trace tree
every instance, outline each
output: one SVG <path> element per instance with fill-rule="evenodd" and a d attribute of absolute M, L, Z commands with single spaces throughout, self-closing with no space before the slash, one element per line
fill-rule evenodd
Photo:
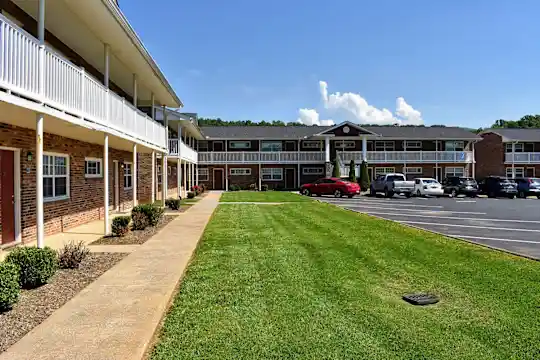
<path fill-rule="evenodd" d="M 356 168 L 354 160 L 351 160 L 350 162 L 349 177 L 349 181 L 352 182 L 357 182 L 356 175 Z"/>
<path fill-rule="evenodd" d="M 332 176 L 336 178 L 340 178 L 341 176 L 340 172 L 340 168 L 339 159 L 336 157 L 334 161 L 333 167 L 333 171 Z"/>
<path fill-rule="evenodd" d="M 362 161 L 360 171 L 360 185 L 361 189 L 365 191 L 365 190 L 369 189 L 370 185 L 370 181 L 368 173 L 367 165 L 367 161 Z"/>

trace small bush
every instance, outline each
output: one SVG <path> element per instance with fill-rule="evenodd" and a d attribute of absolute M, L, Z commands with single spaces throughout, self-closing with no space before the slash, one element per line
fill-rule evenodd
<path fill-rule="evenodd" d="M 120 216 L 114 218 L 112 224 L 112 231 L 113 235 L 121 237 L 125 236 L 128 233 L 129 229 L 129 224 L 131 220 L 132 219 L 128 216 Z"/>
<path fill-rule="evenodd" d="M 356 173 L 356 166 L 354 160 L 352 160 L 350 161 L 349 170 L 349 181 L 355 183 L 357 182 Z"/>
<path fill-rule="evenodd" d="M 257 189 L 257 188 L 256 184 L 250 184 L 249 189 L 249 190 L 254 191 L 258 190 Z"/>
<path fill-rule="evenodd" d="M 146 229 L 147 226 L 148 228 L 149 223 L 147 215 L 141 212 L 132 212 L 131 218 L 132 222 L 132 229 L 135 230 L 142 230 Z"/>
<path fill-rule="evenodd" d="M 163 216 L 164 210 L 157 202 L 153 204 L 146 204 L 135 206 L 132 210 L 132 217 L 137 213 L 141 213 L 145 215 L 147 220 L 147 225 L 156 226 L 159 222 Z M 142 217 L 141 220 L 142 222 Z"/>
<path fill-rule="evenodd" d="M 0 311 L 5 311 L 10 309 L 12 305 L 18 301 L 20 292 L 19 275 L 19 269 L 17 265 L 9 263 L 0 263 Z"/>
<path fill-rule="evenodd" d="M 263 184 L 261 187 L 261 191 L 268 191 L 269 187 L 267 184 Z"/>
<path fill-rule="evenodd" d="M 366 190 L 370 188 L 370 182 L 367 163 L 368 162 L 364 161 L 361 163 L 360 172 L 360 185 L 361 189 L 365 191 Z"/>
<path fill-rule="evenodd" d="M 169 202 L 169 208 L 172 210 L 177 210 L 179 209 L 181 204 L 181 200 L 179 199 L 170 199 Z"/>
<path fill-rule="evenodd" d="M 34 288 L 46 284 L 49 279 L 54 275 L 58 267 L 58 259 L 55 251 L 48 247 L 43 248 L 31 247 L 19 247 L 10 252 L 4 261 L 18 266 L 19 270 L 19 281 L 22 288 Z"/>
<path fill-rule="evenodd" d="M 188 200 L 189 199 L 193 199 L 195 197 L 195 193 L 190 191 L 190 192 L 187 193 Z"/>
<path fill-rule="evenodd" d="M 63 269 L 75 269 L 79 268 L 80 264 L 86 257 L 90 252 L 89 248 L 85 246 L 82 241 L 78 243 L 71 242 L 65 245 L 62 249 L 58 251 L 58 257 L 59 267 Z"/>
<path fill-rule="evenodd" d="M 332 177 L 339 178 L 341 177 L 340 168 L 340 166 L 339 159 L 336 157 L 333 163 L 333 166 Z"/>

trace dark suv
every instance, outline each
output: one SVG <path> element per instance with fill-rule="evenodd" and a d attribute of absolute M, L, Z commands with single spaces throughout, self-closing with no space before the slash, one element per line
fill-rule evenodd
<path fill-rule="evenodd" d="M 476 181 L 472 178 L 466 177 L 450 176 L 445 178 L 442 183 L 443 189 L 445 194 L 447 194 L 451 197 L 455 197 L 462 194 L 472 197 L 477 196 L 478 192 L 478 185 Z"/>
<path fill-rule="evenodd" d="M 515 180 L 517 184 L 518 197 L 522 198 L 526 198 L 528 196 L 535 196 L 540 200 L 540 178 L 535 178 L 530 177 L 526 178 L 516 178 Z"/>
<path fill-rule="evenodd" d="M 502 176 L 490 176 L 481 181 L 480 186 L 481 193 L 486 195 L 491 198 L 498 197 L 507 197 L 511 199 L 515 198 L 517 194 L 517 187 L 514 181 Z"/>

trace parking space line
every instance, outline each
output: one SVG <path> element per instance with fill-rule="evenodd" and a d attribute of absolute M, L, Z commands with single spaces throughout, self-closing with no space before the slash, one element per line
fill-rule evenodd
<path fill-rule="evenodd" d="M 362 201 L 364 200 L 354 201 L 348 200 L 346 201 L 325 201 L 327 202 L 336 205 L 344 204 L 344 206 L 353 206 L 351 204 L 357 204 L 364 205 L 364 204 L 368 206 L 372 204 L 375 205 L 385 205 L 395 207 L 412 207 L 435 208 L 444 208 L 440 205 L 420 205 L 412 203 L 394 203 L 390 201 L 382 201 L 378 202 L 372 201 Z"/>
<path fill-rule="evenodd" d="M 499 219 L 477 218 L 468 218 L 462 217 L 442 216 L 433 215 L 415 214 L 390 213 L 374 211 L 375 212 L 367 211 L 365 212 L 368 214 L 393 216 L 415 217 L 434 218 L 456 220 L 482 221 L 503 222 L 526 223 L 540 224 L 540 221 L 526 220 Z M 441 211 L 440 213 L 447 213 Z"/>
<path fill-rule="evenodd" d="M 367 205 L 361 205 L 355 204 L 357 205 L 345 205 L 345 207 L 350 208 L 366 208 L 371 209 L 390 210 L 407 211 L 418 212 L 441 213 L 446 213 L 451 214 L 449 213 L 463 214 L 486 215 L 486 212 L 465 212 L 446 210 L 424 209 L 416 209 L 400 208 L 396 209 L 395 207 L 386 207 Z M 398 215 L 400 214 L 395 214 Z"/>
<path fill-rule="evenodd" d="M 410 221 L 392 220 L 397 222 L 406 224 L 423 225 L 442 226 L 453 227 L 476 228 L 480 228 L 485 229 L 485 226 L 466 225 L 460 224 L 446 224 L 442 223 L 420 222 Z M 528 232 L 540 232 L 540 229 L 530 229 L 512 228 L 508 228 L 490 227 L 489 230 L 511 231 Z M 459 236 L 458 234 L 454 236 Z"/>
<path fill-rule="evenodd" d="M 484 237 L 473 236 L 461 235 L 454 235 L 450 234 L 448 235 L 464 238 L 482 240 L 497 241 L 508 242 L 527 243 L 536 244 L 540 245 L 540 241 L 521 240 L 513 239 L 498 238 Z"/>

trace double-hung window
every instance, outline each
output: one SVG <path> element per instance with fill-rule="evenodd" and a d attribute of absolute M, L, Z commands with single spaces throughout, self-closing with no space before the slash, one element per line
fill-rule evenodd
<path fill-rule="evenodd" d="M 157 170 L 157 178 L 158 184 L 161 184 L 162 182 L 162 169 L 161 165 L 157 165 L 156 172 Z"/>
<path fill-rule="evenodd" d="M 133 172 L 132 163 L 128 162 L 124 162 L 124 190 L 131 189 L 133 185 Z"/>
<path fill-rule="evenodd" d="M 407 174 L 422 174 L 423 172 L 423 171 L 422 167 L 404 167 L 404 173 Z"/>
<path fill-rule="evenodd" d="M 262 168 L 262 180 L 269 181 L 281 181 L 283 178 L 283 169 L 281 168 Z"/>
<path fill-rule="evenodd" d="M 395 172 L 395 168 L 393 167 L 376 167 L 375 170 L 375 176 L 391 173 L 393 173 Z"/>
<path fill-rule="evenodd" d="M 249 141 L 231 141 L 229 144 L 230 149 L 249 149 L 251 146 L 251 142 Z"/>
<path fill-rule="evenodd" d="M 525 177 L 525 169 L 522 167 L 515 167 L 514 170 L 515 176 L 512 176 L 512 169 L 511 167 L 507 167 L 506 170 L 506 177 L 509 178 L 520 178 Z"/>
<path fill-rule="evenodd" d="M 355 142 L 352 140 L 336 140 L 335 143 L 335 148 L 338 149 L 348 149 L 355 148 Z"/>
<path fill-rule="evenodd" d="M 322 142 L 318 140 L 307 140 L 302 142 L 302 147 L 306 149 L 320 149 L 322 146 Z"/>
<path fill-rule="evenodd" d="M 506 143 L 506 151 L 507 153 L 511 153 L 513 151 L 512 148 L 513 148 L 512 145 L 514 145 L 514 152 L 524 152 L 524 144 L 522 143 L 516 143 L 514 144 L 510 143 Z"/>
<path fill-rule="evenodd" d="M 304 167 L 302 170 L 302 174 L 305 175 L 323 175 L 324 173 L 324 168 L 322 167 Z"/>
<path fill-rule="evenodd" d="M 102 171 L 102 159 L 98 158 L 85 158 L 85 177 L 88 178 L 99 178 L 103 176 Z"/>
<path fill-rule="evenodd" d="M 465 169 L 462 167 L 446 167 L 445 170 L 445 175 L 448 176 L 456 176 L 461 177 L 465 176 Z"/>
<path fill-rule="evenodd" d="M 198 173 L 199 181 L 208 181 L 209 174 L 208 169 L 209 168 L 198 168 Z"/>
<path fill-rule="evenodd" d="M 251 169 L 249 168 L 231 168 L 230 171 L 230 175 L 233 176 L 240 176 L 251 175 Z"/>
<path fill-rule="evenodd" d="M 45 154 L 43 157 L 43 197 L 45 201 L 51 201 L 67 199 L 69 198 L 69 159 L 68 155 L 58 154 Z"/>
<path fill-rule="evenodd" d="M 415 141 L 408 140 L 404 141 L 404 146 L 406 150 L 419 149 L 423 148 L 422 147 L 422 142 L 420 141 Z"/>
<path fill-rule="evenodd" d="M 261 144 L 261 151 L 264 152 L 281 152 L 282 150 L 282 142 L 278 141 L 263 141 Z"/>
<path fill-rule="evenodd" d="M 464 142 L 462 141 L 446 141 L 445 144 L 445 151 L 463 151 L 464 149 Z"/>
<path fill-rule="evenodd" d="M 395 149 L 395 143 L 392 141 L 375 141 L 375 151 L 394 151 Z"/>

